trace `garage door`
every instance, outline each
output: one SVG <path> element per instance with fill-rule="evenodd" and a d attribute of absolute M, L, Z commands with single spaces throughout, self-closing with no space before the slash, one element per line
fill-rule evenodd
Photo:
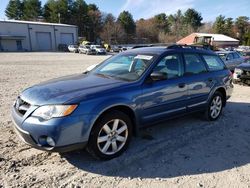
<path fill-rule="evenodd" d="M 41 51 L 48 51 L 52 50 L 51 37 L 51 33 L 49 32 L 37 32 L 36 34 L 37 42 L 38 50 Z"/>
<path fill-rule="evenodd" d="M 69 45 L 70 44 L 74 44 L 73 35 L 73 33 L 61 33 L 60 38 L 61 36 L 61 44 L 65 44 Z"/>

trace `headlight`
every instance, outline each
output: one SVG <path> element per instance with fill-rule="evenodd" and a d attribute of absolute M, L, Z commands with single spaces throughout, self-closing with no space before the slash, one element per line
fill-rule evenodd
<path fill-rule="evenodd" d="M 32 116 L 40 117 L 46 120 L 48 120 L 52 118 L 61 117 L 63 117 L 69 115 L 76 109 L 77 105 L 45 105 L 47 106 L 42 106 L 37 109 L 33 112 Z"/>

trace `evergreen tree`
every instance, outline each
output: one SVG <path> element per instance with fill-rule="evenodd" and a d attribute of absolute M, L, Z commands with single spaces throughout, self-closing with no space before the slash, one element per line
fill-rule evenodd
<path fill-rule="evenodd" d="M 123 11 L 123 13 L 122 11 L 118 17 L 118 21 L 121 25 L 123 28 L 125 32 L 127 37 L 126 38 L 126 42 L 128 42 L 132 40 L 132 36 L 135 34 L 136 30 L 136 25 L 132 15 L 127 11 Z"/>
<path fill-rule="evenodd" d="M 44 5 L 43 10 L 43 16 L 46 22 L 56 23 L 60 22 L 59 21 L 57 6 L 57 2 L 54 0 L 48 0 L 46 4 Z"/>
<path fill-rule="evenodd" d="M 220 34 L 224 34 L 225 30 L 225 16 L 219 15 L 216 19 L 216 20 L 213 25 L 214 32 Z"/>
<path fill-rule="evenodd" d="M 79 36 L 86 37 L 88 40 L 88 21 L 89 23 L 88 14 L 88 6 L 84 0 L 77 0 L 73 2 L 71 10 L 70 23 L 71 24 L 77 25 L 78 27 Z"/>
<path fill-rule="evenodd" d="M 25 20 L 33 21 L 38 19 L 38 17 L 42 15 L 41 6 L 41 2 L 38 0 L 24 0 L 23 3 L 23 14 L 22 19 Z"/>
<path fill-rule="evenodd" d="M 225 20 L 225 24 L 224 28 L 225 28 L 224 34 L 229 36 L 234 37 L 233 29 L 234 25 L 233 18 L 226 18 Z"/>
<path fill-rule="evenodd" d="M 154 17 L 156 24 L 156 26 L 160 33 L 161 32 L 168 33 L 170 30 L 169 26 L 170 24 L 168 22 L 167 15 L 164 13 L 160 13 L 162 14 L 155 15 Z"/>
<path fill-rule="evenodd" d="M 184 14 L 184 21 L 187 26 L 188 26 L 189 30 L 188 29 L 187 34 L 192 33 L 190 32 L 195 32 L 199 29 L 198 28 L 202 26 L 202 23 L 201 22 L 203 19 L 200 13 L 198 12 L 194 9 L 188 9 Z"/>
<path fill-rule="evenodd" d="M 92 41 L 96 41 L 99 36 L 99 35 L 101 32 L 103 24 L 102 21 L 102 15 L 98 7 L 94 4 L 90 4 L 89 6 L 88 4 L 88 21 L 89 19 L 88 26 L 88 35 L 90 40 Z"/>
<path fill-rule="evenodd" d="M 20 1 L 21 0 L 10 0 L 6 8 L 5 13 L 5 14 L 9 19 L 20 20 L 22 15 L 23 10 L 22 9 L 22 5 Z"/>
<path fill-rule="evenodd" d="M 238 37 L 243 44 L 247 42 L 244 40 L 246 40 L 245 37 L 250 30 L 250 28 L 249 17 L 243 16 L 241 16 L 237 18 L 235 24 L 238 34 Z"/>

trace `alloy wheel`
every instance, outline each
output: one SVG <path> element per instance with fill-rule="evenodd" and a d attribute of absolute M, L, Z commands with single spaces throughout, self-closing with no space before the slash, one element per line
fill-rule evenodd
<path fill-rule="evenodd" d="M 217 95 L 217 96 L 214 97 L 210 106 L 210 114 L 213 119 L 216 119 L 220 114 L 222 107 L 222 101 L 221 97 Z"/>
<path fill-rule="evenodd" d="M 116 153 L 121 150 L 126 143 L 128 136 L 128 127 L 127 125 L 123 120 L 119 119 L 114 119 L 110 121 L 103 125 L 99 132 L 97 139 L 97 144 L 98 148 L 103 154 L 107 155 L 111 155 Z"/>

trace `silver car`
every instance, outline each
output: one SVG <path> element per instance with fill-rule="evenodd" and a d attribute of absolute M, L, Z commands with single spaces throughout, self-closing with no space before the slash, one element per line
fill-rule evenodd
<path fill-rule="evenodd" d="M 78 52 L 78 46 L 76 45 L 69 45 L 68 48 L 69 52 L 79 53 Z"/>
<path fill-rule="evenodd" d="M 83 53 L 89 55 L 90 55 L 93 54 L 91 55 L 96 54 L 96 50 L 95 49 L 91 49 L 89 45 L 80 45 L 78 49 L 79 53 Z"/>
<path fill-rule="evenodd" d="M 236 67 L 242 63 L 244 63 L 244 59 L 238 52 L 234 51 L 219 51 L 217 52 L 216 52 L 222 59 L 225 63 L 228 69 L 231 69 L 229 70 L 234 71 L 235 67 Z"/>

